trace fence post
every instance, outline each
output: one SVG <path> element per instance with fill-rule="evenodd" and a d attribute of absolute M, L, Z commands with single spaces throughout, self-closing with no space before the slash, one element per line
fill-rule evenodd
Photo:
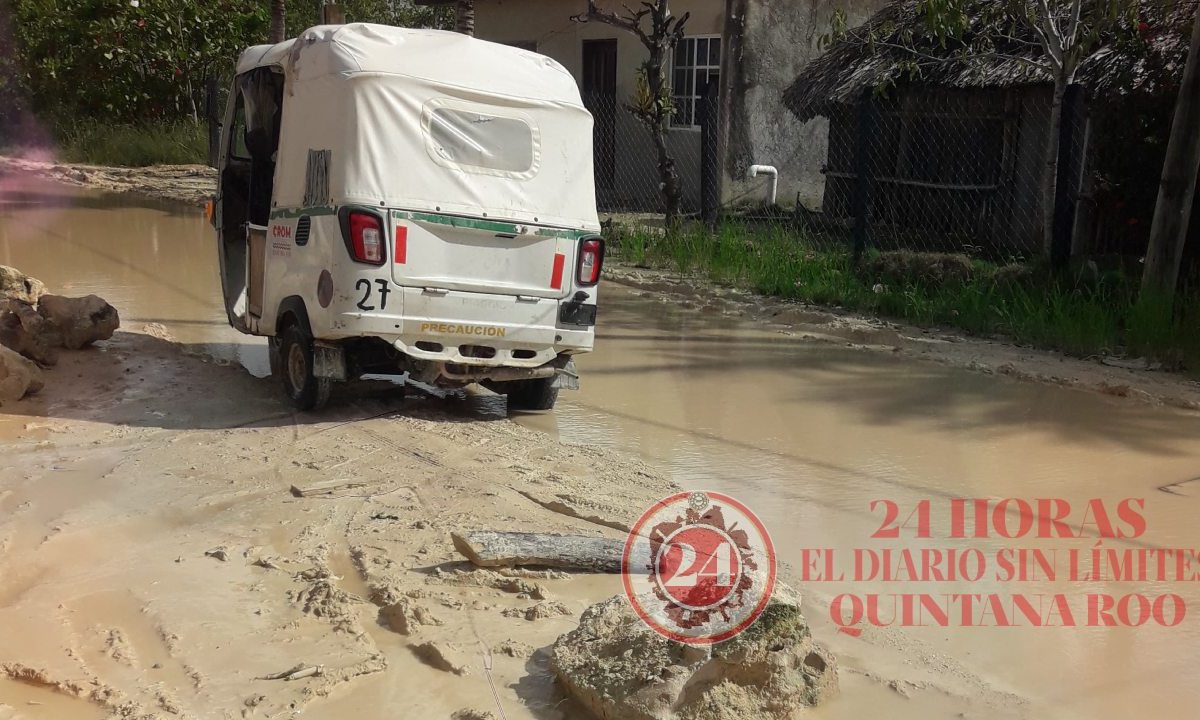
<path fill-rule="evenodd" d="M 208 133 L 208 165 L 213 168 L 217 167 L 219 159 L 220 130 L 221 114 L 218 108 L 218 81 L 215 75 L 211 74 L 206 78 L 205 99 L 205 111 Z"/>
<path fill-rule="evenodd" d="M 870 217 L 872 182 L 871 178 L 870 157 L 876 133 L 876 126 L 874 89 L 868 88 L 863 91 L 858 108 L 855 142 L 855 185 L 852 203 L 852 211 L 855 218 L 853 233 L 853 258 L 856 265 L 860 261 L 870 240 Z"/>
<path fill-rule="evenodd" d="M 1082 171 L 1084 126 L 1086 122 L 1084 87 L 1080 84 L 1070 84 L 1065 90 L 1060 120 L 1058 169 L 1056 180 L 1053 237 L 1050 255 L 1051 265 L 1056 271 L 1065 267 L 1070 263 L 1075 218 Z"/>
<path fill-rule="evenodd" d="M 328 25 L 340 25 L 345 24 L 345 13 L 341 6 L 336 2 L 332 0 L 325 0 L 321 7 L 320 16 L 320 23 Z"/>
<path fill-rule="evenodd" d="M 715 229 L 718 222 L 722 198 L 722 183 L 723 177 L 720 146 L 719 82 L 710 81 L 702 99 L 700 113 L 701 135 L 700 183 L 701 193 L 701 213 L 704 223 L 711 229 Z"/>

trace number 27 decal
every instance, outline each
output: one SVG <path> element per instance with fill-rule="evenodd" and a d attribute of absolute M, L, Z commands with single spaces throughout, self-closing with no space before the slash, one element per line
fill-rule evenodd
<path fill-rule="evenodd" d="M 355 304 L 359 309 L 365 311 L 371 311 L 376 309 L 374 305 L 370 304 L 373 290 L 371 281 L 367 279 L 363 278 L 357 281 L 355 286 L 358 291 L 362 293 L 362 298 Z M 379 305 L 379 310 L 386 310 L 387 299 L 390 292 L 389 281 L 385 279 L 377 279 L 373 282 L 378 285 Z"/>

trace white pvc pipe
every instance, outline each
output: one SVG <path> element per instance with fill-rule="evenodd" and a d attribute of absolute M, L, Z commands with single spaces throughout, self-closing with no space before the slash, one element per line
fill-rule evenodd
<path fill-rule="evenodd" d="M 768 165 L 752 165 L 749 170 L 749 177 L 754 178 L 761 174 L 770 176 L 769 191 L 769 205 L 774 206 L 777 200 L 778 176 L 778 171 L 776 167 Z"/>

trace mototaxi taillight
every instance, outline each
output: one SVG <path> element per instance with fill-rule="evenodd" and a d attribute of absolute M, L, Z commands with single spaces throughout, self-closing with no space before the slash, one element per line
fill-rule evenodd
<path fill-rule="evenodd" d="M 604 258 L 604 243 L 602 239 L 596 238 L 583 239 L 580 246 L 577 279 L 577 283 L 582 286 L 594 285 L 599 281 Z"/>
<path fill-rule="evenodd" d="M 350 212 L 348 219 L 349 248 L 354 261 L 375 265 L 382 265 L 384 261 L 384 235 L 381 221 L 376 215 L 360 212 Z"/>

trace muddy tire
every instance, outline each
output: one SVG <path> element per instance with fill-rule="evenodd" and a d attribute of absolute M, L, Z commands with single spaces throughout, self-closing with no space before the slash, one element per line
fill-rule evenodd
<path fill-rule="evenodd" d="M 509 410 L 528 411 L 543 411 L 553 409 L 558 396 L 558 388 L 554 386 L 555 377 L 514 382 L 507 389 L 507 402 Z"/>
<path fill-rule="evenodd" d="M 332 389 L 333 381 L 327 378 L 318 378 L 313 375 L 313 340 L 309 332 L 298 324 L 293 324 L 284 329 L 280 339 L 280 372 L 285 394 L 296 408 L 303 411 L 318 410 L 325 406 L 329 399 Z"/>

